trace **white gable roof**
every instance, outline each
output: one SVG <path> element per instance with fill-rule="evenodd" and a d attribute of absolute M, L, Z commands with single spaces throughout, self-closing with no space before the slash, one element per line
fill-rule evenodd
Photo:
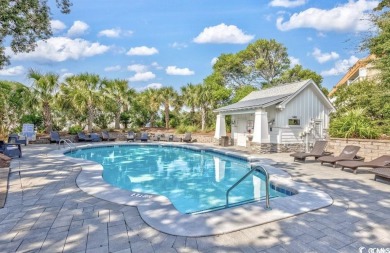
<path fill-rule="evenodd" d="M 297 82 L 279 85 L 274 87 L 258 91 L 251 92 L 251 93 L 238 102 L 227 106 L 216 109 L 215 112 L 223 112 L 243 110 L 260 108 L 264 108 L 273 105 L 278 104 L 278 108 L 284 108 L 288 102 L 303 90 L 309 85 L 313 86 L 320 100 L 330 109 L 334 110 L 333 106 L 329 100 L 311 79 Z"/>

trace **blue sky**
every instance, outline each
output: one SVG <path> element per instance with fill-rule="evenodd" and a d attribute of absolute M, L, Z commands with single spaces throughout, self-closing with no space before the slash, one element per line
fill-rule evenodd
<path fill-rule="evenodd" d="M 367 18 L 367 13 L 377 5 L 378 1 L 366 0 L 338 0 L 334 1 L 294 0 L 242 0 L 238 1 L 204 0 L 139 0 L 135 1 L 125 0 L 106 1 L 98 0 L 74 0 L 70 15 L 62 15 L 53 5 L 52 12 L 52 26 L 55 35 L 46 42 L 39 41 L 37 51 L 27 54 L 13 55 L 9 48 L 5 50 L 11 57 L 11 65 L 0 71 L 0 79 L 19 81 L 28 85 L 31 81 L 26 78 L 26 71 L 31 68 L 44 72 L 56 72 L 62 77 L 83 72 L 97 73 L 102 77 L 127 79 L 131 87 L 141 90 L 150 87 L 172 86 L 177 89 L 189 83 L 199 83 L 212 72 L 212 64 L 221 53 L 236 53 L 258 39 L 275 39 L 286 46 L 292 63 L 298 63 L 324 76 L 324 87 L 332 88 L 343 75 L 358 59 L 366 56 L 368 52 L 360 52 L 356 49 L 364 33 L 373 29 Z"/>

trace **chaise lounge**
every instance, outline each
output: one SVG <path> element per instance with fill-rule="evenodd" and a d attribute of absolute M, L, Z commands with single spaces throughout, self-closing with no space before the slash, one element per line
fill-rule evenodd
<path fill-rule="evenodd" d="M 134 142 L 135 140 L 135 136 L 134 132 L 130 131 L 127 133 L 127 142 L 132 141 Z"/>
<path fill-rule="evenodd" d="M 106 131 L 102 131 L 101 135 L 102 135 L 101 137 L 102 141 L 115 141 L 116 139 L 117 138 L 111 137 L 110 138 L 110 134 Z"/>
<path fill-rule="evenodd" d="M 13 143 L 11 144 L 7 143 L 7 144 L 2 141 L 0 141 L 0 152 L 9 157 L 17 157 L 21 158 L 22 156 L 21 144 L 17 143 Z"/>
<path fill-rule="evenodd" d="M 377 178 L 381 178 L 384 179 L 382 178 L 390 179 L 390 168 L 375 168 L 369 171 L 374 174 L 375 174 L 374 180 L 377 181 Z"/>
<path fill-rule="evenodd" d="M 86 136 L 85 133 L 81 132 L 79 132 L 78 135 L 78 141 L 92 141 L 92 138 Z"/>
<path fill-rule="evenodd" d="M 143 142 L 147 142 L 148 140 L 148 133 L 144 132 L 142 132 L 141 135 L 140 139 L 142 143 Z"/>
<path fill-rule="evenodd" d="M 316 161 L 319 157 L 326 156 L 328 156 L 332 154 L 332 152 L 326 152 L 325 149 L 327 145 L 327 141 L 316 141 L 311 151 L 307 153 L 305 152 L 297 152 L 289 155 L 293 157 L 294 157 L 294 161 L 301 161 L 305 162 L 306 158 L 310 157 L 314 157 Z"/>
<path fill-rule="evenodd" d="M 340 154 L 339 156 L 323 156 L 318 158 L 318 161 L 321 161 L 321 165 L 323 165 L 323 163 L 329 163 L 333 165 L 333 167 L 336 167 L 336 163 L 342 161 L 362 161 L 365 159 L 362 157 L 356 156 L 357 152 L 361 149 L 359 148 L 361 147 L 352 145 L 347 145 Z"/>
<path fill-rule="evenodd" d="M 191 133 L 187 132 L 189 133 L 185 133 L 185 135 L 183 139 L 181 140 L 184 142 L 191 142 L 192 140 Z"/>
<path fill-rule="evenodd" d="M 342 161 L 337 164 L 341 166 L 342 166 L 341 170 L 344 170 L 344 168 L 348 168 L 353 170 L 355 175 L 357 172 L 358 167 L 367 167 L 371 168 L 386 167 L 390 167 L 390 155 L 383 155 L 369 162 L 355 161 Z"/>
<path fill-rule="evenodd" d="M 50 143 L 54 143 L 53 142 L 58 144 L 60 141 L 61 140 L 60 135 L 57 131 L 51 131 L 50 134 Z"/>

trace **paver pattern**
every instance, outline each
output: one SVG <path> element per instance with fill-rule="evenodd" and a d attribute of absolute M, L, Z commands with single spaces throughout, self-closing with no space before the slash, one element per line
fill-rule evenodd
<path fill-rule="evenodd" d="M 78 188 L 75 181 L 81 167 L 68 162 L 52 160 L 46 157 L 47 153 L 56 147 L 52 145 L 29 145 L 23 149 L 24 158 L 12 160 L 8 194 L 5 206 L 0 211 L 0 252 L 119 252 L 172 253 L 192 252 L 359 252 L 359 247 L 371 248 L 390 248 L 390 182 L 375 182 L 372 175 L 361 169 L 358 175 L 309 161 L 303 164 L 295 162 L 286 154 L 270 154 L 264 156 L 279 162 L 277 166 L 285 170 L 293 176 L 294 180 L 307 183 L 311 186 L 327 192 L 335 201 L 331 206 L 290 218 L 222 235 L 205 237 L 182 237 L 165 234 L 150 227 L 140 218 L 137 208 L 115 204 L 88 195 Z"/>

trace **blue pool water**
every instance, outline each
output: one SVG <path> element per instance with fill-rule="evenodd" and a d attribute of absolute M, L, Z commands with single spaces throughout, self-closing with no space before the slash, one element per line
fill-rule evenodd
<path fill-rule="evenodd" d="M 103 165 L 103 179 L 108 183 L 117 187 L 141 193 L 162 195 L 168 198 L 181 213 L 190 213 L 223 208 L 226 202 L 226 191 L 250 169 L 249 163 L 241 159 L 230 157 L 213 152 L 193 150 L 179 147 L 152 145 L 127 145 L 125 146 L 118 146 L 82 149 L 66 154 L 72 157 L 91 160 Z M 265 198 L 265 176 L 259 172 L 255 172 L 230 192 L 229 199 L 229 204 L 236 204 Z M 286 196 L 286 194 L 275 190 L 275 187 L 270 188 L 270 197 Z"/>

